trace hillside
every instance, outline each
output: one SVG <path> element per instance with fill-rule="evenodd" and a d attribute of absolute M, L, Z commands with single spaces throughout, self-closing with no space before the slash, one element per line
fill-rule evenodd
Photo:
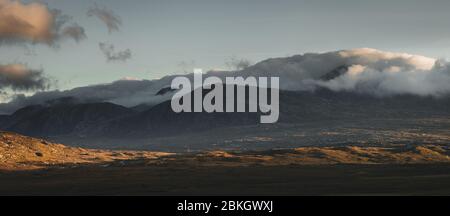
<path fill-rule="evenodd" d="M 66 167 L 74 167 L 82 164 L 86 165 L 91 164 L 99 164 L 122 160 L 144 159 L 150 159 L 159 157 L 168 154 L 164 153 L 150 152 L 118 151 L 95 150 L 70 147 L 60 144 L 53 143 L 40 139 L 23 136 L 15 133 L 5 132 L 0 132 L 0 170 L 23 170 L 47 168 Z"/>
<path fill-rule="evenodd" d="M 124 107 L 110 103 L 85 103 L 81 104 L 65 103 L 60 103 L 56 104 L 38 105 L 25 107 L 16 111 L 12 115 L 3 118 L 3 123 L 0 118 L 0 127 L 8 131 L 12 131 L 31 136 L 36 136 L 45 137 L 71 133 L 75 131 L 79 131 L 91 125 L 98 125 L 104 121 L 108 121 L 117 117 L 126 116 L 134 113 L 134 111 Z"/>
<path fill-rule="evenodd" d="M 128 139 L 143 138 L 170 137 L 188 133 L 205 131 L 236 126 L 258 125 L 260 113 L 174 113 L 171 108 L 169 100 L 152 107 L 142 106 L 143 110 L 137 110 L 110 103 L 60 104 L 43 106 L 39 105 L 22 108 L 9 116 L 1 116 L 0 121 L 0 130 L 11 131 L 27 135 L 61 141 L 60 137 L 72 137 L 62 141 L 69 145 L 80 145 L 80 141 L 86 143 L 92 143 L 97 138 Z M 432 97 L 421 97 L 409 95 L 394 96 L 387 98 L 382 98 L 350 92 L 335 92 L 323 89 L 312 92 L 300 92 L 280 91 L 280 117 L 278 123 L 301 124 L 306 123 L 323 122 L 318 128 L 326 127 L 329 121 L 343 121 L 366 122 L 370 120 L 413 119 L 430 118 L 447 119 L 450 114 L 449 110 L 450 102 L 449 97 L 437 99 Z M 402 127 L 402 123 L 398 122 L 398 127 Z M 105 148 L 110 147 L 104 143 Z M 81 146 L 93 146 L 82 144 Z"/>
<path fill-rule="evenodd" d="M 0 170 L 21 170 L 51 168 L 68 168 L 80 166 L 100 166 L 104 167 L 115 166 L 158 166 L 163 164 L 178 166 L 247 166 L 251 165 L 272 166 L 299 165 L 342 164 L 411 164 L 444 163 L 450 162 L 450 149 L 445 145 L 423 145 L 419 146 L 409 145 L 399 145 L 388 147 L 358 147 L 354 146 L 340 147 L 306 147 L 289 149 L 262 151 L 214 151 L 191 153 L 174 154 L 158 152 L 138 151 L 119 151 L 97 150 L 69 147 L 59 144 L 51 143 L 45 140 L 28 137 L 13 133 L 0 132 Z"/>

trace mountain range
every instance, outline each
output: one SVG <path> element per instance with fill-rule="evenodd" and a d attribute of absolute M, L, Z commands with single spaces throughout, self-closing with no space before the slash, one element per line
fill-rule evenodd
<path fill-rule="evenodd" d="M 252 113 L 248 112 L 242 113 L 176 113 L 172 111 L 169 100 L 141 110 L 135 107 L 129 108 L 115 104 L 103 102 L 99 103 L 59 103 L 28 106 L 18 110 L 10 115 L 3 115 L 0 119 L 0 129 L 16 132 L 31 136 L 42 137 L 50 137 L 72 135 L 83 137 L 104 137 L 119 138 L 171 136 L 178 135 L 182 133 L 196 132 L 229 126 L 258 125 L 260 113 Z M 336 92 L 324 89 L 312 92 L 300 91 L 280 91 L 280 116 L 279 123 L 300 123 L 333 120 L 361 120 L 399 118 L 415 118 L 450 117 L 450 98 L 421 97 L 410 95 L 395 96 L 387 98 L 379 98 L 363 94 L 344 92 Z M 147 107 L 143 104 L 141 108 Z"/>
<path fill-rule="evenodd" d="M 374 120 L 415 119 L 446 119 L 450 118 L 450 97 L 441 87 L 439 93 L 420 94 L 425 90 L 415 91 L 404 88 L 405 92 L 397 91 L 406 85 L 400 81 L 394 90 L 389 81 L 399 78 L 386 81 L 389 77 L 378 78 L 378 74 L 402 74 L 401 70 L 410 69 L 425 74 L 430 74 L 447 69 L 443 67 L 432 69 L 432 60 L 422 57 L 403 54 L 384 53 L 380 51 L 363 49 L 362 50 L 344 51 L 321 54 L 307 54 L 285 58 L 269 59 L 241 71 L 227 72 L 211 71 L 204 76 L 218 76 L 222 78 L 226 76 L 280 76 L 280 117 L 277 125 L 296 125 L 308 123 L 316 123 L 315 128 L 326 128 L 332 121 L 368 123 Z M 94 139 L 108 138 L 117 140 L 142 139 L 154 139 L 164 137 L 176 137 L 188 134 L 207 132 L 213 130 L 227 130 L 231 128 L 247 128 L 251 126 L 259 127 L 259 132 L 274 133 L 258 124 L 261 113 L 204 113 L 176 113 L 172 111 L 170 100 L 175 91 L 168 87 L 174 75 L 157 80 L 147 81 L 123 80 L 107 85 L 77 88 L 69 91 L 41 93 L 4 104 L 0 108 L 10 108 L 18 106 L 11 114 L 0 115 L 0 129 L 20 133 L 26 135 L 57 140 L 62 137 L 70 137 L 69 141 L 63 140 L 68 144 L 79 144 L 80 140 L 87 143 Z M 418 84 L 417 89 L 426 88 Z M 361 77 L 359 75 L 369 73 Z"/>

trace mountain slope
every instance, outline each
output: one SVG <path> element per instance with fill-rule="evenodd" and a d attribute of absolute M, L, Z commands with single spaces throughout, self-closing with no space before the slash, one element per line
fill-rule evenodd
<path fill-rule="evenodd" d="M 60 144 L 53 143 L 45 140 L 24 136 L 14 133 L 0 131 L 0 170 L 22 170 L 48 168 L 67 167 L 72 167 L 85 164 L 97 164 L 110 163 L 119 160 L 150 159 L 152 159 L 168 155 L 167 153 L 149 152 L 143 151 L 138 152 L 134 151 L 118 151 L 96 150 L 70 147 Z"/>
<path fill-rule="evenodd" d="M 32 136 L 45 137 L 72 135 L 80 138 L 84 137 L 127 138 L 173 136 L 185 133 L 204 131 L 232 126 L 259 125 L 261 113 L 193 113 L 173 113 L 169 100 L 160 104 L 146 109 L 142 106 L 144 111 L 138 111 L 113 104 L 107 103 L 75 104 L 68 104 L 49 106 L 30 106 L 19 110 L 10 116 L 3 116 L 2 129 Z M 370 121 L 370 119 L 409 119 L 432 118 L 450 118 L 450 98 L 421 97 L 410 95 L 401 95 L 382 98 L 368 95 L 349 92 L 335 92 L 324 88 L 313 92 L 307 91 L 292 92 L 286 91 L 280 91 L 280 114 L 279 123 L 326 122 L 332 120 L 357 121 Z"/>
<path fill-rule="evenodd" d="M 13 114 L 5 121 L 3 122 L 2 127 L 5 130 L 21 133 L 32 136 L 39 136 L 41 137 L 54 136 L 66 134 L 81 130 L 92 125 L 98 125 L 104 121 L 108 121 L 115 118 L 133 114 L 134 111 L 121 106 L 109 103 L 91 103 L 87 104 L 61 104 L 50 106 L 45 106 L 41 105 L 25 107 L 17 111 Z"/>

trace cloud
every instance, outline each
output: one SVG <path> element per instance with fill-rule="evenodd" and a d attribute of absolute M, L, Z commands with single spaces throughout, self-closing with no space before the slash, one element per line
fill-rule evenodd
<path fill-rule="evenodd" d="M 230 57 L 225 63 L 227 66 L 229 68 L 233 70 L 242 70 L 247 68 L 251 66 L 252 64 L 250 60 L 242 58 L 240 59 L 236 58 L 238 57 L 232 56 L 234 57 Z"/>
<path fill-rule="evenodd" d="M 69 90 L 61 91 L 57 90 L 44 92 L 39 92 L 31 96 L 27 96 L 20 94 L 15 96 L 10 102 L 6 103 L 0 104 L 0 114 L 8 114 L 13 112 L 20 108 L 30 105 L 41 104 L 45 104 L 60 98 L 72 98 L 76 101 L 80 102 L 110 102 L 129 107 L 138 105 L 143 103 L 150 104 L 157 104 L 170 99 L 170 95 L 156 96 L 156 92 L 170 84 L 171 80 L 170 78 L 165 78 L 157 81 L 143 80 L 122 79 L 111 83 L 94 85 L 80 87 Z"/>
<path fill-rule="evenodd" d="M 439 97 L 450 95 L 450 63 L 445 61 L 412 54 L 385 52 L 373 49 L 364 48 L 323 53 L 310 53 L 284 58 L 274 58 L 263 61 L 240 71 L 215 71 L 204 74 L 205 78 L 209 76 L 217 76 L 222 78 L 228 76 L 241 76 L 246 77 L 250 76 L 261 77 L 275 76 L 280 77 L 280 88 L 284 90 L 299 91 L 313 91 L 321 88 L 325 88 L 335 91 L 343 91 L 374 95 L 381 97 L 404 94 Z M 170 94 L 159 96 L 155 94 L 163 88 L 168 87 L 175 76 L 169 76 L 156 80 L 138 80 L 126 79 L 107 84 L 87 86 L 64 91 L 39 92 L 31 96 L 18 96 L 9 103 L 0 104 L 0 113 L 9 113 L 28 105 L 45 103 L 47 101 L 65 97 L 72 97 L 81 101 L 98 102 L 110 102 L 125 106 L 135 106 L 143 103 L 154 104 L 170 99 Z M 193 74 L 187 74 L 186 77 L 193 81 Z"/>
<path fill-rule="evenodd" d="M 47 8 L 47 6 L 41 3 L 23 3 L 19 1 L 7 0 L 0 0 L 0 44 L 13 44 L 20 43 L 43 44 L 53 46 L 57 46 L 57 43 L 65 39 L 71 39 L 78 41 L 86 37 L 84 29 L 76 23 L 71 23 L 71 26 L 66 25 L 72 21 L 70 17 L 62 14 L 60 10 L 51 10 Z"/>
<path fill-rule="evenodd" d="M 403 53 L 399 53 L 385 52 L 373 49 L 364 48 L 358 49 L 341 51 L 334 53 L 337 62 L 347 66 L 346 72 L 330 80 L 312 79 L 307 79 L 306 83 L 312 84 L 320 87 L 324 87 L 336 91 L 348 91 L 374 95 L 377 96 L 387 96 L 405 94 L 424 96 L 442 97 L 450 94 L 450 64 L 443 60 L 438 60 L 418 55 L 414 55 Z M 322 59 L 319 55 L 317 58 Z"/>
<path fill-rule="evenodd" d="M 337 52 L 336 54 L 344 59 L 351 65 L 356 64 L 360 64 L 369 66 L 376 69 L 383 69 L 388 68 L 394 66 L 398 67 L 402 67 L 406 69 L 412 69 L 429 70 L 433 67 L 436 60 L 432 58 L 429 58 L 424 56 L 408 54 L 409 53 L 401 53 L 387 52 L 369 48 L 361 48 L 359 49 L 345 50 Z"/>
<path fill-rule="evenodd" d="M 108 29 L 109 33 L 111 33 L 114 31 L 119 31 L 119 27 L 122 23 L 120 16 L 119 16 L 112 11 L 108 9 L 104 8 L 100 8 L 97 6 L 94 7 L 96 8 L 92 8 L 88 10 L 87 15 L 90 17 L 96 17 L 102 21 L 106 26 Z"/>
<path fill-rule="evenodd" d="M 8 93 L 4 91 L 0 91 L 0 102 L 7 102 L 10 98 Z"/>
<path fill-rule="evenodd" d="M 108 62 L 114 62 L 119 61 L 124 62 L 131 58 L 132 56 L 131 50 L 129 49 L 128 49 L 121 51 L 115 51 L 115 47 L 113 44 L 105 43 L 99 43 L 99 47 L 101 51 L 102 51 L 106 58 Z"/>
<path fill-rule="evenodd" d="M 280 76 L 280 88 L 290 90 L 314 90 L 318 88 L 328 88 L 335 91 L 350 91 L 371 94 L 379 96 L 383 96 L 401 94 L 410 94 L 424 96 L 440 96 L 450 93 L 449 85 L 445 83 L 450 79 L 450 70 L 449 63 L 424 56 L 401 53 L 387 52 L 366 48 L 346 50 L 324 53 L 309 53 L 302 55 L 298 55 L 286 58 L 279 58 L 269 59 L 236 73 L 245 76 Z"/>
<path fill-rule="evenodd" d="M 0 90 L 7 88 L 9 88 L 15 91 L 46 90 L 50 87 L 50 80 L 44 76 L 42 70 L 36 70 L 27 68 L 24 64 L 8 64 L 6 65 L 0 65 Z"/>
<path fill-rule="evenodd" d="M 61 33 L 62 36 L 64 37 L 71 38 L 77 42 L 79 42 L 84 39 L 86 38 L 85 29 L 76 23 L 72 23 L 74 24 L 64 27 Z"/>
<path fill-rule="evenodd" d="M 439 97 L 447 95 L 450 93 L 450 69 L 450 64 L 446 62 L 438 62 L 429 70 L 414 69 L 406 70 L 396 67 L 392 67 L 381 71 L 376 69 L 359 65 L 354 65 L 349 68 L 347 73 L 332 80 L 326 81 L 316 81 L 316 85 L 328 88 L 335 91 L 350 91 L 354 92 L 367 93 L 378 96 L 382 96 L 404 94 L 409 94 L 423 96 L 434 96 Z"/>

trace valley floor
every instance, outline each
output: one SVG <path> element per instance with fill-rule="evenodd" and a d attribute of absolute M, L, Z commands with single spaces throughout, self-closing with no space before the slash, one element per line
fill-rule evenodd
<path fill-rule="evenodd" d="M 82 167 L 71 169 L 2 173 L 0 179 L 0 195 L 7 195 L 450 195 L 450 164 L 408 165 L 393 164 L 395 165 L 314 165 L 256 166 L 252 165 L 235 167 L 224 166 L 208 167 L 170 165 L 162 166 L 145 166 L 139 165 L 120 167 Z"/>

